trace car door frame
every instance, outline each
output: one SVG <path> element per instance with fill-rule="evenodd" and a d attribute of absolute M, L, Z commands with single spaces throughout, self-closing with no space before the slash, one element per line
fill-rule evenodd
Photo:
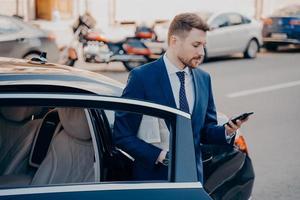
<path fill-rule="evenodd" d="M 68 199 L 94 198 L 109 199 L 119 199 L 120 196 L 134 199 L 142 195 L 144 199 L 201 199 L 211 199 L 204 190 L 201 183 L 197 181 L 197 176 L 193 138 L 190 115 L 179 110 L 158 104 L 142 101 L 115 97 L 84 94 L 64 94 L 42 93 L 2 93 L 0 96 L 0 105 L 11 106 L 37 106 L 74 107 L 121 110 L 134 112 L 139 111 L 145 114 L 158 117 L 163 116 L 175 120 L 174 126 L 175 130 L 171 146 L 171 167 L 169 167 L 169 181 L 161 182 L 121 182 L 95 183 L 91 184 L 87 183 L 60 185 L 42 186 L 38 186 L 18 188 L 7 188 L 0 189 L 0 197 L 19 199 L 43 198 Z"/>

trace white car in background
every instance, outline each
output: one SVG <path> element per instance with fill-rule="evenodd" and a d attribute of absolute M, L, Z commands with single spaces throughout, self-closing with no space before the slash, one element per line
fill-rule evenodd
<path fill-rule="evenodd" d="M 258 51 L 263 43 L 262 38 L 262 24 L 254 19 L 251 19 L 241 14 L 234 12 L 221 13 L 197 12 L 209 25 L 211 30 L 207 34 L 206 57 L 208 58 L 229 55 L 237 53 L 243 53 L 245 58 L 255 58 Z"/>
<path fill-rule="evenodd" d="M 211 30 L 207 32 L 206 58 L 210 58 L 215 57 L 231 55 L 237 53 L 243 53 L 245 58 L 255 58 L 263 43 L 262 38 L 262 24 L 254 19 L 251 19 L 243 15 L 236 12 L 224 12 L 220 13 L 204 12 L 196 12 L 200 17 L 207 22 L 211 29 Z M 155 30 L 160 40 L 167 40 L 167 33 L 170 22 L 170 21 L 162 25 L 156 27 Z"/>

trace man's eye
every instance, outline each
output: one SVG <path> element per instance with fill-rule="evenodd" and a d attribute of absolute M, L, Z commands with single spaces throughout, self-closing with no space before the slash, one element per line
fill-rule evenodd
<path fill-rule="evenodd" d="M 193 45 L 193 47 L 197 48 L 201 45 Z"/>

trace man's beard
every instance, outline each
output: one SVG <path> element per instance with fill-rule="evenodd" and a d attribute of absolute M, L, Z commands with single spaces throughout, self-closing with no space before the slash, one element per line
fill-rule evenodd
<path fill-rule="evenodd" d="M 180 62 L 184 64 L 184 66 L 187 66 L 191 68 L 195 68 L 199 66 L 203 61 L 204 60 L 204 56 L 202 56 L 194 57 L 190 59 L 186 59 L 182 57 L 178 56 L 178 60 L 179 58 Z"/>

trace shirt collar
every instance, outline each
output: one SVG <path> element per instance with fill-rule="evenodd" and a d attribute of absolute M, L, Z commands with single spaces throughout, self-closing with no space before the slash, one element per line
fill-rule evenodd
<path fill-rule="evenodd" d="M 176 74 L 176 72 L 183 71 L 184 71 L 186 75 L 191 75 L 191 69 L 190 71 L 189 67 L 186 67 L 182 70 L 180 69 L 175 65 L 167 58 L 166 53 L 165 53 L 163 57 L 164 62 L 167 70 L 168 75 Z"/>

